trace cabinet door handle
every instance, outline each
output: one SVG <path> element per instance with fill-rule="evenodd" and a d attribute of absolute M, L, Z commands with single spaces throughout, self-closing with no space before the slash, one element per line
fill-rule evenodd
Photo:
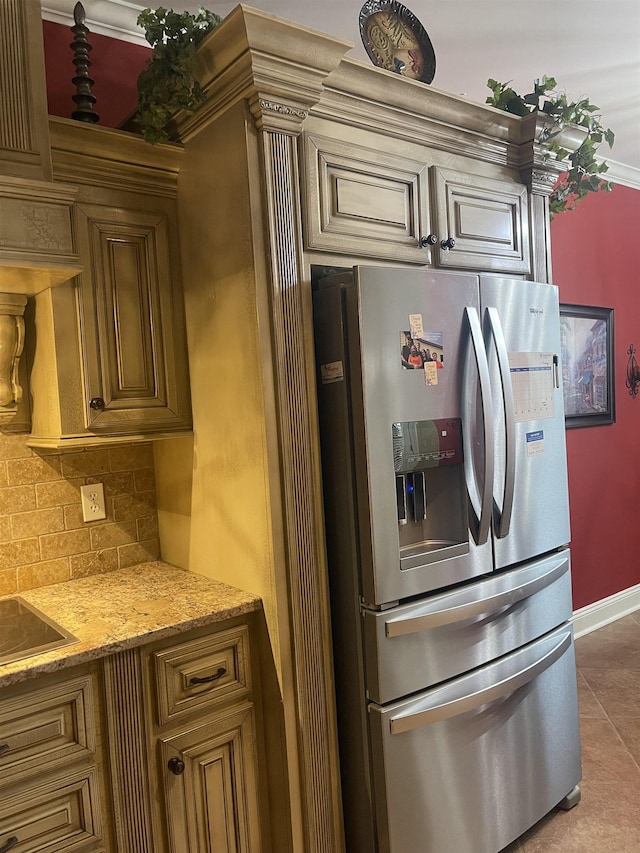
<path fill-rule="evenodd" d="M 437 235 L 433 234 L 428 234 L 430 235 L 420 237 L 419 243 L 420 247 L 424 248 L 435 245 L 438 241 Z"/>
<path fill-rule="evenodd" d="M 92 410 L 100 411 L 105 408 L 105 402 L 103 398 L 99 397 L 94 397 L 89 401 L 89 405 Z"/>
<path fill-rule="evenodd" d="M 168 764 L 168 768 L 173 774 L 178 776 L 183 774 L 185 770 L 185 764 L 180 758 L 176 756 L 169 759 Z"/>
<path fill-rule="evenodd" d="M 223 667 L 220 667 L 216 672 L 208 676 L 202 677 L 190 677 L 190 684 L 195 685 L 199 684 L 210 683 L 219 679 L 226 674 L 227 670 Z"/>
<path fill-rule="evenodd" d="M 454 248 L 455 244 L 455 238 L 449 237 L 445 240 L 441 241 L 441 248 L 444 250 L 448 250 Z"/>
<path fill-rule="evenodd" d="M 0 853 L 5 853 L 17 845 L 19 840 L 17 836 L 12 836 L 7 839 L 5 844 L 0 848 Z"/>
<path fill-rule="evenodd" d="M 4 755 L 5 754 L 10 751 L 11 747 L 8 743 L 3 743 L 5 744 L 0 744 L 0 756 Z"/>

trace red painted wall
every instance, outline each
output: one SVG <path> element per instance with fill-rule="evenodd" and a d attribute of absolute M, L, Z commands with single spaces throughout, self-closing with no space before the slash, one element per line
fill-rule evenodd
<path fill-rule="evenodd" d="M 636 501 L 640 501 L 640 396 L 632 400 L 625 386 L 627 350 L 631 343 L 638 347 L 640 360 L 640 191 L 617 185 L 612 193 L 592 194 L 574 211 L 558 215 L 551 225 L 554 280 L 559 287 L 561 303 L 614 307 L 616 424 L 568 430 L 567 434 L 572 534 L 574 605 L 575 609 L 640 583 L 640 561 L 636 556 L 636 530 L 640 528 L 636 515 Z M 101 126 L 117 127 L 136 107 L 136 79 L 150 55 L 150 49 L 91 33 L 94 91 Z M 44 37 L 50 114 L 69 117 L 75 105 L 71 99 L 74 89 L 70 81 L 74 74 L 71 48 L 72 34 L 67 27 L 44 21 Z"/>
<path fill-rule="evenodd" d="M 551 223 L 553 279 L 559 287 L 560 302 L 573 304 L 612 307 L 614 311 L 614 354 L 616 421 L 613 425 L 567 429 L 567 444 L 571 514 L 574 608 L 581 607 L 640 583 L 640 561 L 637 554 L 639 524 L 637 506 L 640 498 L 640 395 L 633 399 L 625 385 L 628 346 L 633 343 L 640 352 L 640 191 L 616 185 L 610 194 L 602 192 L 588 196 L 574 211 L 557 215 Z"/>
<path fill-rule="evenodd" d="M 97 98 L 94 108 L 99 117 L 99 125 L 106 127 L 117 127 L 135 110 L 137 101 L 137 77 L 146 65 L 152 49 L 97 34 L 91 32 L 88 37 L 92 49 L 90 53 L 91 67 L 88 72 L 95 83 L 91 91 Z M 75 37 L 68 26 L 43 20 L 43 28 L 49 111 L 51 115 L 69 118 L 76 106 L 72 98 L 75 88 L 71 82 L 76 70 L 73 61 L 73 52 L 70 46 Z"/>

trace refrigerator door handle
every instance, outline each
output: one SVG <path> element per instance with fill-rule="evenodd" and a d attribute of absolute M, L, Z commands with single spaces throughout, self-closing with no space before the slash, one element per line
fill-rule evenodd
<path fill-rule="evenodd" d="M 437 703 L 430 707 L 421 709 L 412 713 L 390 717 L 390 730 L 392 735 L 411 731 L 429 724 L 457 716 L 499 699 L 514 692 L 540 675 L 559 659 L 570 646 L 572 641 L 572 631 L 570 627 L 560 638 L 558 642 L 545 654 L 494 684 L 477 690 L 472 689 L 461 696 L 447 701 Z M 470 678 L 474 681 L 473 677 L 467 676 L 465 682 Z M 515 656 L 520 659 L 521 653 Z"/>
<path fill-rule="evenodd" d="M 501 382 L 505 424 L 505 476 L 502 509 L 493 500 L 494 526 L 497 538 L 504 538 L 509 533 L 514 499 L 515 475 L 515 406 L 506 344 L 498 312 L 495 307 L 488 307 L 485 312 L 488 319 L 488 333 L 493 339 L 496 351 Z"/>
<path fill-rule="evenodd" d="M 468 305 L 465 309 L 478 375 L 481 402 L 483 441 L 484 441 L 483 476 L 482 488 L 477 490 L 480 494 L 480 514 L 477 513 L 469 494 L 470 527 L 477 545 L 483 545 L 487 540 L 491 529 L 494 469 L 495 464 L 493 422 L 491 415 L 491 391 L 487 357 L 477 310 Z M 470 448 L 474 445 L 467 434 L 465 457 L 465 468 L 467 476 L 474 480 Z"/>
<path fill-rule="evenodd" d="M 430 612 L 392 618 L 385 620 L 385 636 L 392 638 L 463 621 L 467 619 L 499 611 L 533 595 L 554 582 L 568 570 L 569 562 L 566 556 L 555 561 L 545 573 L 522 584 L 517 575 L 510 579 L 511 585 L 491 595 L 450 607 L 440 607 Z M 459 594 L 453 592 L 452 597 Z"/>

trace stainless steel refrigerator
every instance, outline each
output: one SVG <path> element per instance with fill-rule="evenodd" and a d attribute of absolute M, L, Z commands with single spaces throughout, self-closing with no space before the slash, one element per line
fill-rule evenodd
<path fill-rule="evenodd" d="M 558 804 L 566 808 L 578 802 L 581 767 L 571 601 L 568 498 L 557 290 L 554 286 L 505 278 L 378 267 L 360 267 L 322 279 L 314 291 L 314 329 L 343 798 L 348 853 L 497 853 Z"/>

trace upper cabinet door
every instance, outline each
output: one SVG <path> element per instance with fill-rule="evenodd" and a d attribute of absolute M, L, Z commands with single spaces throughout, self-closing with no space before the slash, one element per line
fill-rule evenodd
<path fill-rule="evenodd" d="M 165 214 L 83 204 L 77 207 L 77 231 L 79 250 L 86 270 L 79 278 L 79 304 L 84 370 L 86 428 L 99 433 L 130 433 L 186 428 L 190 418 L 188 373 L 180 289 L 175 284 L 172 272 L 169 226 Z"/>
<path fill-rule="evenodd" d="M 305 241 L 308 248 L 370 258 L 388 258 L 422 265 L 429 261 L 429 250 L 421 248 L 421 237 L 429 233 L 428 172 L 426 163 L 314 135 L 305 137 L 306 169 L 306 228 Z"/>
<path fill-rule="evenodd" d="M 434 200 L 434 215 L 439 242 L 434 246 L 435 262 L 437 266 L 446 268 L 493 271 L 527 274 L 530 270 L 529 229 L 527 191 L 524 185 L 513 182 L 492 179 L 434 166 L 431 171 Z"/>

